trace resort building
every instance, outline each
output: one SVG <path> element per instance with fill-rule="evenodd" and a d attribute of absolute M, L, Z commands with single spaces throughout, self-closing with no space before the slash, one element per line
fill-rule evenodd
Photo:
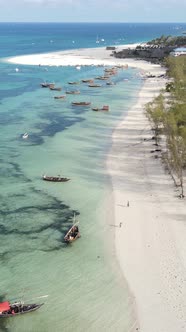
<path fill-rule="evenodd" d="M 186 47 L 181 47 L 183 48 L 177 48 L 172 52 L 170 54 L 176 57 L 177 56 L 186 56 Z"/>

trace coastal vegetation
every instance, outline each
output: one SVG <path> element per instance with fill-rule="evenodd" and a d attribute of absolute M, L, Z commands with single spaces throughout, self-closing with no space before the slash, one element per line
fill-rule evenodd
<path fill-rule="evenodd" d="M 169 57 L 166 59 L 167 73 L 169 80 L 164 91 L 156 98 L 151 102 L 146 105 L 146 114 L 150 121 L 154 132 L 154 137 L 156 141 L 156 145 L 160 145 L 160 140 L 164 146 L 164 152 L 162 155 L 163 160 L 173 179 L 176 185 L 181 187 L 180 197 L 184 197 L 184 173 L 186 169 L 186 56 L 180 57 Z"/>
<path fill-rule="evenodd" d="M 147 45 L 153 45 L 166 47 L 164 46 L 171 46 L 178 47 L 185 46 L 186 44 L 186 36 L 175 36 L 167 35 L 169 36 L 162 35 L 161 37 L 154 39 L 148 42 L 147 41 Z"/>
<path fill-rule="evenodd" d="M 166 85 L 166 89 L 156 98 L 151 102 L 146 105 L 146 114 L 152 125 L 154 133 L 155 145 L 157 146 L 163 143 L 164 152 L 162 154 L 162 158 L 175 183 L 176 186 L 180 186 L 181 190 L 180 197 L 184 197 L 184 173 L 186 170 L 186 56 L 172 56 L 172 52 L 178 47 L 182 47 L 186 45 L 186 36 L 167 36 L 163 35 L 160 37 L 152 40 L 145 44 L 140 44 L 134 49 L 124 49 L 118 52 L 114 51 L 112 55 L 118 58 L 130 58 L 141 59 L 166 66 L 167 70 L 168 82 Z"/>

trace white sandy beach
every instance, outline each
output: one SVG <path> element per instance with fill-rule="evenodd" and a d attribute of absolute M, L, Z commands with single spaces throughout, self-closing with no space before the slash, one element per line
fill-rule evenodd
<path fill-rule="evenodd" d="M 107 162 L 108 172 L 111 176 L 113 189 L 113 206 L 116 226 L 122 223 L 121 227 L 116 227 L 115 244 L 117 257 L 125 278 L 134 297 L 137 311 L 138 321 L 130 331 L 151 332 L 180 332 L 186 331 L 186 230 L 184 223 L 186 219 L 186 207 L 185 200 L 179 200 L 170 176 L 163 169 L 160 160 L 154 158 L 155 153 L 149 153 L 154 149 L 151 130 L 148 122 L 144 114 L 144 104 L 153 99 L 159 92 L 166 82 L 164 78 L 150 78 L 145 80 L 136 105 L 130 110 L 127 116 L 113 132 L 113 144 Z M 139 68 L 143 71 L 158 74 L 164 73 L 164 69 L 157 65 L 153 65 L 144 61 L 137 61 L 130 59 L 116 59 L 110 56 L 110 52 L 99 48 L 95 49 L 58 52 L 46 54 L 23 56 L 9 59 L 10 62 L 17 64 L 44 65 L 53 65 L 62 66 L 71 65 L 75 66 L 88 65 L 127 65 Z M 108 222 L 113 224 L 113 219 Z"/>
<path fill-rule="evenodd" d="M 8 58 L 5 60 L 11 63 L 27 65 L 53 66 L 103 66 L 110 65 L 108 66 L 121 65 L 129 65 L 130 67 L 134 67 L 142 69 L 144 68 L 147 72 L 151 70 L 151 64 L 144 61 L 140 61 L 132 59 L 117 59 L 110 55 L 112 51 L 106 50 L 107 49 L 102 47 L 100 48 L 82 49 L 53 52 L 54 53 L 47 53 L 27 55 L 20 56 Z M 135 48 L 138 44 L 130 44 L 128 45 L 118 46 L 116 50 L 117 51 L 121 50 L 128 47 Z M 159 66 L 156 67 L 159 68 Z"/>
<path fill-rule="evenodd" d="M 178 194 L 169 175 L 165 173 L 160 160 L 153 158 L 155 154 L 150 151 L 155 149 L 153 140 L 149 140 L 153 135 L 143 111 L 143 105 L 153 98 L 164 84 L 161 79 L 147 79 L 139 95 L 138 103 L 129 111 L 127 118 L 113 132 L 113 145 L 108 160 L 108 170 L 111 175 L 112 179 L 114 201 L 115 221 L 118 226 L 122 222 L 121 228 L 116 227 L 116 248 L 117 256 L 125 277 L 134 296 L 139 320 L 138 331 L 145 332 L 177 332 L 186 331 L 186 230 L 185 226 L 186 216 L 186 202 L 177 198 Z M 151 72 L 156 72 L 152 65 Z"/>

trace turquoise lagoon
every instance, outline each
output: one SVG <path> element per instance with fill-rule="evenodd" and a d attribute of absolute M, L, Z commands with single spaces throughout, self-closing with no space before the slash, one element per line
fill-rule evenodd
<path fill-rule="evenodd" d="M 80 71 L 73 67 L 51 67 L 15 65 L 6 62 L 3 58 L 12 56 L 87 47 L 96 47 L 96 35 L 106 41 L 98 46 L 146 41 L 164 34 L 179 34 L 186 28 L 185 24 L 63 24 L 48 24 L 0 23 L 1 54 L 0 71 L 1 75 L 0 88 L 0 199 L 0 301 L 21 299 L 33 302 L 45 302 L 44 306 L 34 313 L 0 321 L 0 331 L 5 332 L 86 332 L 104 331 L 117 332 L 128 332 L 135 318 L 133 298 L 128 289 L 127 284 L 120 270 L 114 250 L 114 227 L 108 222 L 107 215 L 113 213 L 112 188 L 109 176 L 106 169 L 106 159 L 112 143 L 112 132 L 119 122 L 127 113 L 136 101 L 138 94 L 143 83 L 140 78 L 136 69 L 120 70 L 113 80 L 116 84 L 108 87 L 103 81 L 103 87 L 92 89 L 82 83 L 76 87 L 81 91 L 80 95 L 68 95 L 66 100 L 55 100 L 53 96 L 63 93 L 71 87 L 67 82 L 103 75 L 103 67 L 81 67 Z M 64 235 L 72 223 L 74 212 L 80 224 L 81 238 L 68 247 L 63 240 Z M 89 108 L 71 107 L 71 101 L 91 101 L 93 107 L 100 107 L 106 103 L 111 107 L 108 113 L 94 112 Z M 72 179 L 66 183 L 48 183 L 42 180 L 42 174 L 66 176 Z M 60 93 L 41 88 L 39 84 L 46 80 L 53 81 L 64 89 Z M 24 132 L 29 132 L 29 138 L 23 141 L 22 136 Z"/>
<path fill-rule="evenodd" d="M 16 65 L 3 64 L 1 71 L 7 84 L 2 84 L 1 94 L 8 95 L 1 101 L 1 129 L 0 133 L 1 167 L 1 232 L 0 236 L 1 250 L 1 300 L 19 298 L 40 302 L 44 301 L 45 305 L 36 313 L 5 320 L 0 322 L 2 331 L 46 331 L 127 331 L 133 319 L 132 299 L 117 262 L 114 251 L 114 229 L 107 221 L 108 210 L 105 203 L 112 191 L 110 180 L 106 170 L 106 158 L 112 143 L 112 131 L 124 115 L 135 101 L 142 83 L 135 69 L 122 70 L 118 68 L 118 74 L 112 78 L 116 84 L 108 87 L 104 81 L 102 88 L 94 89 L 82 83 L 75 87 L 82 91 L 80 95 L 67 95 L 66 100 L 55 100 L 54 96 L 74 87 L 69 85 L 68 81 L 103 75 L 104 67 L 82 67 L 79 71 L 74 67 L 49 67 L 19 66 L 19 72 L 15 72 Z M 72 223 L 74 212 L 80 224 L 81 238 L 72 245 L 66 246 L 63 240 L 64 234 Z M 110 109 L 108 113 L 91 111 L 91 107 L 85 108 L 71 106 L 71 101 L 91 101 L 91 106 L 109 105 Z M 66 183 L 48 183 L 42 180 L 42 174 L 55 175 L 61 174 L 72 179 Z M 55 81 L 56 85 L 62 86 L 62 92 L 50 91 L 39 86 L 44 80 Z M 28 140 L 22 139 L 23 132 L 29 132 Z M 36 298 L 44 295 L 49 295 L 44 298 Z M 112 214 L 112 204 L 109 208 Z"/>

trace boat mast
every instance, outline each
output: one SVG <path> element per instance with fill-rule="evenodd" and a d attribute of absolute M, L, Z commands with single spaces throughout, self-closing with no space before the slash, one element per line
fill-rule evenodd
<path fill-rule="evenodd" d="M 74 213 L 73 222 L 73 226 L 75 224 L 76 218 L 75 211 Z"/>

